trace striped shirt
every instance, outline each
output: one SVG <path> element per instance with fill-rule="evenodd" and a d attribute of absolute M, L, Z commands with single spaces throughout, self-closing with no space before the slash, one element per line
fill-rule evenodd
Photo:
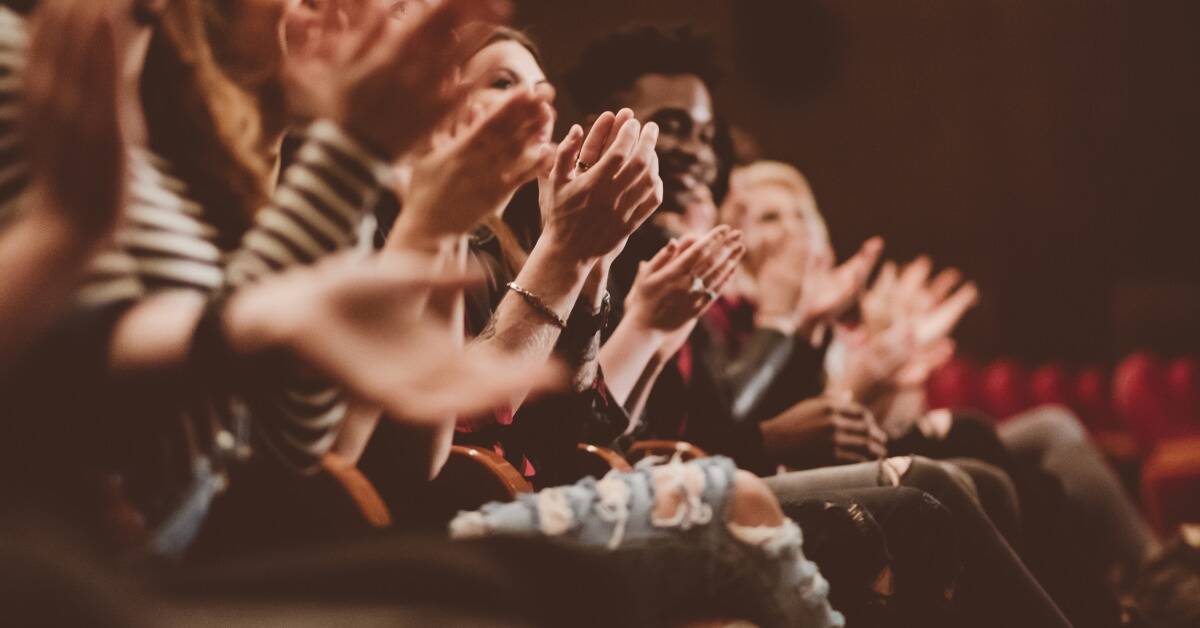
<path fill-rule="evenodd" d="M 189 196 L 187 185 L 173 174 L 169 164 L 151 153 L 131 150 L 128 204 L 111 249 L 96 257 L 79 297 L 86 306 L 103 306 L 122 301 L 135 301 L 163 291 L 184 289 L 212 293 L 225 287 L 236 288 L 291 266 L 309 264 L 333 252 L 355 246 L 388 167 L 328 122 L 318 122 L 309 129 L 306 139 L 275 192 L 271 203 L 256 214 L 254 223 L 235 250 L 221 250 L 218 230 L 206 220 L 205 210 Z M 335 389 L 279 374 L 287 384 L 282 390 L 261 392 L 251 399 L 220 400 L 248 408 L 255 439 L 291 468 L 302 473 L 314 470 L 332 443 L 347 405 Z M 237 434 L 234 409 L 218 410 L 217 422 L 226 433 Z"/>
<path fill-rule="evenodd" d="M 27 185 L 27 166 L 20 145 L 19 129 L 21 110 L 20 76 L 25 64 L 25 51 L 28 40 L 23 17 L 6 7 L 0 7 L 0 226 L 6 224 L 13 216 L 17 199 Z"/>

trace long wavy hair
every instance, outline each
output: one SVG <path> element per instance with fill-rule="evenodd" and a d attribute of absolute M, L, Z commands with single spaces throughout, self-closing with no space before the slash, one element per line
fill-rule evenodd
<path fill-rule="evenodd" d="M 526 34 L 508 27 L 489 24 L 478 24 L 469 26 L 463 37 L 481 42 L 474 52 L 473 56 L 494 44 L 504 42 L 514 42 L 528 50 L 539 65 L 545 68 L 543 58 L 537 46 Z M 482 224 L 496 237 L 503 258 L 503 262 L 514 275 L 519 272 L 528 258 L 528 253 L 509 222 L 504 217 L 492 215 L 485 218 Z M 510 216 L 515 208 L 510 205 L 504 213 L 511 220 L 516 217 Z M 515 203 L 524 201 L 523 195 L 519 194 Z"/>
<path fill-rule="evenodd" d="M 261 149 L 261 121 L 254 98 L 232 81 L 217 63 L 209 35 L 224 27 L 228 16 L 208 0 L 172 0 L 164 11 L 151 42 L 142 79 L 142 100 L 149 132 L 150 148 L 171 164 L 175 174 L 186 182 L 192 196 L 204 206 L 207 219 L 220 230 L 222 244 L 232 245 L 251 224 L 253 214 L 266 203 L 270 170 Z"/>

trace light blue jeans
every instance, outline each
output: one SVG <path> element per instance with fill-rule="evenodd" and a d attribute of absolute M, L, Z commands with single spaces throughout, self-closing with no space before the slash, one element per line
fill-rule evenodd
<path fill-rule="evenodd" d="M 636 605 L 637 613 L 649 625 L 662 625 L 685 618 L 728 617 L 753 621 L 762 626 L 843 627 L 843 616 L 831 608 L 827 600 L 828 584 L 813 563 L 804 557 L 800 529 L 789 519 L 777 527 L 747 528 L 731 523 L 727 513 L 735 485 L 736 466 L 728 458 L 715 457 L 684 463 L 678 461 L 653 469 L 644 465 L 629 473 L 610 473 L 599 481 L 589 477 L 575 484 L 519 496 L 515 502 L 489 504 L 477 511 L 460 513 L 450 525 L 451 536 L 460 539 L 494 536 L 539 536 L 566 544 L 610 554 L 645 594 L 644 599 L 611 601 Z M 659 518 L 655 513 L 655 475 L 667 474 L 666 485 L 678 498 L 678 508 L 672 516 Z"/>

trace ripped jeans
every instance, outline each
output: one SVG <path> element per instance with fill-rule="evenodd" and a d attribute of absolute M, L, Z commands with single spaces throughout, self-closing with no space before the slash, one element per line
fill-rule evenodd
<path fill-rule="evenodd" d="M 610 473 L 600 480 L 586 478 L 575 484 L 519 496 L 515 502 L 488 504 L 478 511 L 461 513 L 450 524 L 451 537 L 462 539 L 496 536 L 542 536 L 567 545 L 605 552 L 637 586 L 630 587 L 644 596 L 610 602 L 634 605 L 640 625 L 664 625 L 684 619 L 731 617 L 752 621 L 762 626 L 796 626 L 816 628 L 844 626 L 844 619 L 827 601 L 828 585 L 813 563 L 804 557 L 800 529 L 788 518 L 778 527 L 742 527 L 731 522 L 729 510 L 735 487 L 736 466 L 729 459 L 717 457 L 653 468 L 640 465 L 633 473 Z M 667 517 L 656 513 L 656 486 L 664 486 L 662 474 L 667 474 L 666 485 L 678 499 L 676 511 Z"/>

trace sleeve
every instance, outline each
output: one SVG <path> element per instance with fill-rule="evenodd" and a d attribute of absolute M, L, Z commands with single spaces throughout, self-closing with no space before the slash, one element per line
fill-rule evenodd
<path fill-rule="evenodd" d="M 757 412 L 762 406 L 769 392 L 780 378 L 792 356 L 795 345 L 794 337 L 775 330 L 755 327 L 747 305 L 733 305 L 723 299 L 717 302 L 702 321 L 710 341 L 705 343 L 701 352 L 703 366 L 708 371 L 728 406 L 729 415 L 736 422 L 749 421 L 758 416 Z"/>
<path fill-rule="evenodd" d="M 28 184 L 27 164 L 23 157 L 19 127 L 21 111 L 21 74 L 25 66 L 25 50 L 28 38 L 22 17 L 4 7 L 0 7 L 0 226 L 6 224 L 16 211 L 17 200 Z"/>
<path fill-rule="evenodd" d="M 285 171 L 269 205 L 256 213 L 255 222 L 227 261 L 226 278 L 230 288 L 245 286 L 266 275 L 291 267 L 313 263 L 326 255 L 355 246 L 363 224 L 390 172 L 384 159 L 361 146 L 330 121 L 320 121 L 310 126 L 293 162 Z M 308 374 L 286 369 L 274 384 L 243 399 L 254 418 L 255 436 L 291 469 L 303 473 L 313 472 L 333 443 L 348 406 L 339 390 Z"/>

